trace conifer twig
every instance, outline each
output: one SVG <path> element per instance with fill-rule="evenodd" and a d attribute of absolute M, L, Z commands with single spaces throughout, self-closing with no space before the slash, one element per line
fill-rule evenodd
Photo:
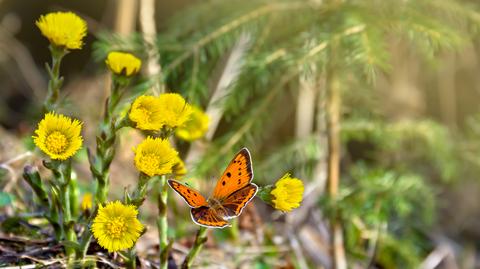
<path fill-rule="evenodd" d="M 290 10 L 300 8 L 307 8 L 308 6 L 302 1 L 294 1 L 296 2 L 282 3 L 270 3 L 260 7 L 245 14 L 232 21 L 227 24 L 223 25 L 200 39 L 191 46 L 191 49 L 186 51 L 176 59 L 166 66 L 165 70 L 169 71 L 174 69 L 183 62 L 195 53 L 196 50 L 203 47 L 211 42 L 217 38 L 239 27 L 248 22 L 273 12 L 284 10 Z"/>
<path fill-rule="evenodd" d="M 268 107 L 268 105 L 286 84 L 297 76 L 299 72 L 299 69 L 295 69 L 289 73 L 284 75 L 278 84 L 271 90 L 269 92 L 267 96 L 263 98 L 261 103 L 257 106 L 252 115 L 238 130 L 224 145 L 220 151 L 220 154 L 224 154 L 236 143 L 240 140 L 243 136 L 251 127 L 260 114 L 264 112 Z M 329 43 L 328 41 L 323 41 L 315 46 L 303 57 L 296 63 L 299 66 L 304 64 L 312 57 L 317 55 L 328 47 Z M 357 25 L 346 29 L 334 37 L 332 39 L 338 39 L 343 37 L 360 33 L 365 30 L 365 25 Z"/>
<path fill-rule="evenodd" d="M 211 141 L 217 129 L 219 122 L 223 116 L 224 110 L 223 99 L 230 94 L 232 88 L 231 86 L 238 77 L 244 64 L 243 60 L 247 51 L 251 45 L 250 41 L 251 37 L 248 33 L 244 33 L 238 40 L 232 49 L 230 53 L 220 76 L 215 86 L 214 92 L 210 100 L 206 109 L 206 113 L 210 119 L 209 128 L 205 137 L 205 141 Z M 193 163 L 203 156 L 205 148 L 202 146 L 201 141 L 195 141 L 192 145 L 185 159 L 187 164 L 191 164 Z"/>

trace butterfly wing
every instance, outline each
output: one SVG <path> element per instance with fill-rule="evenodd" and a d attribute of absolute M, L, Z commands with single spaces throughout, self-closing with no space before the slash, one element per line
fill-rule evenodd
<path fill-rule="evenodd" d="M 236 217 L 240 215 L 243 209 L 253 198 L 257 192 L 258 188 L 256 184 L 251 183 L 246 186 L 239 190 L 238 190 L 231 194 L 223 201 L 222 205 L 224 209 L 225 215 L 227 219 Z"/>
<path fill-rule="evenodd" d="M 249 184 L 253 178 L 253 174 L 251 158 L 249 151 L 245 148 L 241 149 L 229 164 L 221 177 L 218 181 L 212 195 L 216 199 L 222 201 L 237 190 L 241 189 Z"/>
<path fill-rule="evenodd" d="M 168 183 L 172 189 L 176 191 L 186 202 L 190 207 L 195 208 L 201 207 L 204 206 L 208 206 L 207 200 L 197 191 L 193 189 L 174 180 L 168 180 Z"/>
<path fill-rule="evenodd" d="M 196 224 L 207 227 L 216 228 L 221 228 L 225 227 L 229 225 L 230 224 L 221 217 L 216 214 L 215 210 L 214 210 L 207 206 L 202 206 L 200 207 L 191 209 L 191 215 L 192 219 Z"/>

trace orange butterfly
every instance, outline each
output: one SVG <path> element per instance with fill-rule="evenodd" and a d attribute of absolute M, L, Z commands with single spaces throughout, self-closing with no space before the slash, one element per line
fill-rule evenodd
<path fill-rule="evenodd" d="M 218 181 L 212 195 L 208 200 L 197 191 L 174 180 L 168 180 L 169 185 L 182 197 L 191 208 L 191 215 L 192 219 L 196 224 L 207 227 L 218 228 L 222 228 L 229 225 L 227 220 L 239 216 L 246 205 L 255 195 L 258 189 L 257 185 L 251 182 L 253 178 L 253 173 L 250 154 L 247 148 L 243 148 L 233 159 L 229 164 L 221 177 Z"/>

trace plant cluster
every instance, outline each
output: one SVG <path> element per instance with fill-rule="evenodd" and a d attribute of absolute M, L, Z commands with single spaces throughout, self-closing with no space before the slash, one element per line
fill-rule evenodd
<path fill-rule="evenodd" d="M 51 225 L 55 239 L 63 244 L 68 267 L 83 266 L 94 266 L 86 258 L 91 242 L 95 240 L 105 251 L 118 253 L 121 261 L 128 268 L 136 268 L 135 244 L 145 231 L 145 226 L 139 218 L 139 210 L 153 188 L 158 188 L 158 222 L 160 268 L 167 268 L 170 248 L 174 239 L 168 237 L 167 203 L 168 191 L 167 179 L 172 178 L 181 179 L 187 174 L 187 169 L 179 153 L 173 146 L 171 141 L 176 138 L 191 141 L 202 138 L 209 128 L 209 116 L 199 107 L 188 102 L 178 93 L 163 93 L 159 95 L 142 94 L 136 97 L 132 103 L 128 104 L 129 87 L 141 70 L 142 61 L 133 54 L 122 51 L 110 51 L 104 61 L 111 73 L 111 89 L 103 110 L 103 117 L 97 128 L 96 147 L 94 151 L 87 151 L 92 179 L 96 184 L 95 194 L 85 193 L 80 204 L 78 184 L 72 166 L 73 158 L 83 146 L 82 130 L 83 124 L 80 120 L 55 112 L 61 109 L 60 95 L 63 79 L 60 75 L 61 60 L 69 53 L 82 47 L 87 28 L 85 21 L 72 12 L 55 12 L 40 17 L 37 24 L 43 35 L 49 39 L 52 63 L 46 67 L 50 77 L 47 97 L 43 108 L 45 115 L 38 125 L 33 138 L 34 143 L 47 157 L 42 163 L 52 174 L 43 179 L 37 168 L 29 165 L 24 168 L 24 178 L 37 196 L 39 205 L 45 210 L 43 216 Z M 145 139 L 134 148 L 132 161 L 139 173 L 136 187 L 131 191 L 126 189 L 122 200 L 108 201 L 108 195 L 110 188 L 110 166 L 116 153 L 118 133 L 123 128 L 135 128 L 145 135 Z M 260 191 L 265 201 L 280 210 L 289 211 L 300 206 L 303 193 L 303 181 L 286 176 L 278 181 L 276 186 L 263 186 Z M 189 255 L 185 258 L 184 267 L 190 266 L 206 240 L 206 228 L 202 227 Z M 127 113 L 123 113 L 121 109 L 126 103 L 129 107 Z M 248 201 L 240 206 L 240 212 Z"/>

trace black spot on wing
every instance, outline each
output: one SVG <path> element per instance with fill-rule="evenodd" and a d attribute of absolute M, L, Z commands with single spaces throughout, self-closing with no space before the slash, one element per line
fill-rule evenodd
<path fill-rule="evenodd" d="M 231 177 L 231 173 L 229 172 L 226 173 L 227 177 L 231 178 L 229 177 Z"/>

